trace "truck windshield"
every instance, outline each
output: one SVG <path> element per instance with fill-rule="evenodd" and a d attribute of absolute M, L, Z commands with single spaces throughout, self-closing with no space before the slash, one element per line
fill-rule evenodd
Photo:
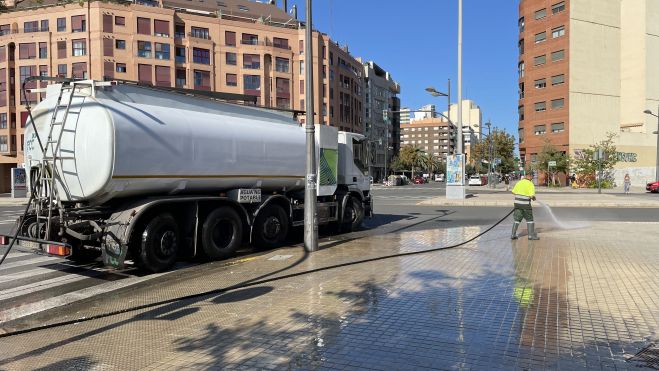
<path fill-rule="evenodd" d="M 360 140 L 353 138 L 353 143 L 352 143 L 354 159 L 355 164 L 360 170 L 364 174 L 366 174 L 368 170 L 367 163 L 367 155 L 366 140 Z"/>

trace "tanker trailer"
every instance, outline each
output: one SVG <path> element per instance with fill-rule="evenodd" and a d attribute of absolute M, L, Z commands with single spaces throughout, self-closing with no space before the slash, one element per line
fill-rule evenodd
<path fill-rule="evenodd" d="M 258 248 L 271 248 L 283 244 L 290 228 L 303 225 L 305 165 L 305 131 L 294 118 L 294 112 L 221 102 L 208 93 L 201 96 L 190 90 L 141 86 L 124 82 L 100 82 L 85 80 L 51 84 L 46 89 L 46 98 L 31 110 L 25 132 L 25 163 L 32 200 L 28 212 L 20 219 L 18 243 L 23 246 L 79 260 L 96 259 L 101 255 L 106 265 L 122 268 L 126 259 L 151 273 L 169 269 L 178 258 L 202 255 L 209 259 L 228 259 L 245 241 Z M 366 145 L 364 136 L 320 124 L 316 129 L 317 188 L 318 224 L 334 223 L 343 229 L 357 228 L 371 211 L 370 183 L 366 173 Z"/>

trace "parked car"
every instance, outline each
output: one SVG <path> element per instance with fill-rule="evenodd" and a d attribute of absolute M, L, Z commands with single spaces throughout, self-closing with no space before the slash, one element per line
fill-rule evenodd
<path fill-rule="evenodd" d="M 657 181 L 653 182 L 647 183 L 646 188 L 647 191 L 654 193 L 659 193 L 659 181 Z"/>
<path fill-rule="evenodd" d="M 444 182 L 445 180 L 444 174 L 436 174 L 435 177 L 435 182 Z"/>
<path fill-rule="evenodd" d="M 417 176 L 415 177 L 414 178 L 414 184 L 424 184 L 425 182 L 425 178 L 421 176 Z"/>
<path fill-rule="evenodd" d="M 473 186 L 479 186 L 483 185 L 483 182 L 481 176 L 477 175 L 473 175 L 469 178 L 468 185 Z"/>

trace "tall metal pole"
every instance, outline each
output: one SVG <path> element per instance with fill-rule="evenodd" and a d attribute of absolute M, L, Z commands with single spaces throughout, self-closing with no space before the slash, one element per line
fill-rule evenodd
<path fill-rule="evenodd" d="M 315 139 L 314 113 L 313 76 L 313 61 L 312 57 L 313 47 L 312 39 L 313 35 L 312 18 L 312 0 L 306 0 L 305 60 L 306 88 L 306 123 L 305 127 L 306 137 L 306 173 L 304 215 L 304 243 L 306 251 L 312 252 L 318 250 L 318 232 L 316 196 L 317 181 L 316 176 Z"/>
<path fill-rule="evenodd" d="M 448 126 L 450 130 L 451 121 L 450 118 L 451 117 L 450 113 L 451 103 L 451 82 L 449 77 L 448 81 L 448 85 L 447 92 L 446 96 L 447 96 L 447 113 L 449 124 L 448 122 Z M 450 135 L 449 138 L 449 144 L 450 152 L 455 155 L 455 146 L 451 146 L 450 143 Z"/>
<path fill-rule="evenodd" d="M 389 136 L 388 123 L 385 124 L 387 124 L 387 128 L 385 132 L 385 153 L 384 172 L 384 179 L 386 182 L 388 178 L 387 175 L 387 171 L 388 153 L 389 147 L 388 142 Z"/>
<path fill-rule="evenodd" d="M 488 128 L 488 135 L 487 140 L 488 138 L 488 173 L 487 177 L 488 181 L 488 187 L 490 188 L 492 187 L 491 183 L 491 174 L 492 152 L 492 141 L 491 128 L 491 124 L 489 121 L 485 124 Z"/>
<path fill-rule="evenodd" d="M 457 153 L 462 155 L 463 151 L 462 130 L 462 0 L 459 0 L 458 3 L 458 88 L 457 86 L 458 94 L 458 109 L 457 116 L 458 136 L 458 140 Z"/>

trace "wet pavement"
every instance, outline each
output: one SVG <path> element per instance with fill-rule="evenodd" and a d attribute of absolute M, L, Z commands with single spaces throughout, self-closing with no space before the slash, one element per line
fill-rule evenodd
<path fill-rule="evenodd" d="M 399 253 L 419 252 L 456 244 L 480 233 L 484 227 L 439 228 L 430 221 L 415 228 L 367 237 L 324 242 L 322 250 L 309 255 L 297 248 L 285 248 L 246 258 L 186 268 L 136 287 L 72 304 L 66 307 L 3 325 L 4 332 L 116 311 L 124 313 L 75 324 L 1 338 L 0 369 L 101 369 L 105 370 L 164 369 L 526 369 L 635 369 L 651 367 L 659 342 L 659 278 L 658 223 L 599 223 L 569 230 L 540 228 L 541 241 L 509 240 L 509 221 L 471 243 L 455 248 L 351 264 L 358 260 L 373 259 Z M 175 300 L 184 295 L 193 295 L 186 300 Z"/>

